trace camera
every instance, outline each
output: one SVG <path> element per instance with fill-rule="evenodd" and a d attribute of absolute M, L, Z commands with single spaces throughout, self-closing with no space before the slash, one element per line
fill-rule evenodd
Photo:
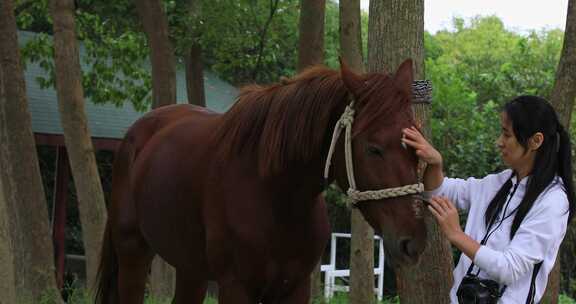
<path fill-rule="evenodd" d="M 487 279 L 481 279 L 472 274 L 467 274 L 463 279 L 457 291 L 458 302 L 461 304 L 495 304 L 502 295 L 499 284 L 495 281 Z"/>

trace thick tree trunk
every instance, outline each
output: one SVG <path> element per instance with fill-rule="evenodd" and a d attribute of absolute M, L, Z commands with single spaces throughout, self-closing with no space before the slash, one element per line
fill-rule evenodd
<path fill-rule="evenodd" d="M 13 252 L 9 222 L 7 204 L 4 197 L 4 193 L 2 187 L 2 180 L 0 177 L 0 271 L 3 275 L 3 279 L 0 282 L 0 294 L 3 300 L 7 303 L 16 303 L 16 289 L 14 264 L 13 262 L 15 258 Z M 0 91 L 2 90 L 2 74 L 0 71 Z M 0 98 L 2 98 L 3 93 L 0 92 Z M 4 100 L 0 99 L 0 103 L 4 103 Z"/>
<path fill-rule="evenodd" d="M 396 69 L 405 59 L 410 58 L 414 61 L 414 79 L 421 79 L 424 75 L 424 47 L 423 43 L 424 25 L 424 4 L 423 0 L 409 0 L 405 1 L 395 0 L 382 0 L 378 1 L 370 1 L 369 11 L 368 56 L 369 71 L 385 71 L 389 73 L 394 73 Z"/>
<path fill-rule="evenodd" d="M 350 282 L 349 303 L 354 304 L 366 304 L 375 303 L 374 282 L 374 231 L 367 223 L 358 209 L 352 209 L 351 214 L 351 242 L 350 265 Z"/>
<path fill-rule="evenodd" d="M 4 303 L 38 303 L 42 300 L 61 302 L 56 283 L 53 252 L 49 228 L 47 207 L 31 125 L 31 118 L 28 110 L 25 81 L 21 63 L 17 34 L 17 29 L 12 0 L 0 0 L 0 7 L 0 275 L 0 300 Z"/>
<path fill-rule="evenodd" d="M 150 55 L 152 66 L 152 80 L 153 108 L 176 103 L 176 81 L 175 58 L 173 48 L 169 38 L 169 32 L 167 19 L 160 0 L 135 0 L 136 7 L 145 31 L 148 41 L 150 49 Z"/>
<path fill-rule="evenodd" d="M 324 59 L 324 30 L 325 8 L 326 0 L 300 0 L 299 36 L 298 56 L 297 71 L 300 72 L 310 66 L 317 64 L 322 64 Z M 323 296 L 321 280 L 321 259 L 311 275 L 311 283 L 310 302 L 317 300 L 323 301 Z"/>
<path fill-rule="evenodd" d="M 321 275 L 321 260 L 320 260 L 313 271 L 311 275 L 311 280 L 310 301 L 308 301 L 312 304 L 316 304 L 325 303 L 325 299 L 323 297 L 323 293 Z"/>
<path fill-rule="evenodd" d="M 198 27 L 200 23 L 201 13 L 201 1 L 197 0 L 189 0 L 189 11 L 192 18 L 191 32 L 192 42 L 185 59 L 186 73 L 186 82 L 188 99 L 188 103 L 205 107 L 206 105 L 204 87 L 204 79 L 202 57 L 202 48 L 199 40 L 200 36 L 199 34 L 200 30 Z"/>
<path fill-rule="evenodd" d="M 176 76 L 174 51 L 171 43 L 169 39 L 169 30 L 166 16 L 160 0 L 135 0 L 136 7 L 145 31 L 148 41 L 150 49 L 150 55 L 152 66 L 152 85 L 153 101 L 152 108 L 155 108 L 176 103 Z M 153 260 L 150 281 L 150 287 L 151 295 L 156 298 L 161 299 L 171 298 L 174 292 L 175 274 L 174 268 L 164 262 L 160 257 L 156 256 Z"/>
<path fill-rule="evenodd" d="M 351 209 L 351 231 L 350 266 L 350 283 L 349 302 L 352 304 L 367 304 L 374 303 L 374 239 L 374 231 L 368 224 L 357 209 Z M 340 46 L 342 59 L 350 66 L 350 68 L 358 73 L 362 73 L 364 69 L 362 54 L 361 23 L 360 4 L 360 0 L 340 0 Z"/>
<path fill-rule="evenodd" d="M 324 59 L 324 30 L 325 10 L 326 0 L 301 0 L 300 5 L 299 34 L 298 59 L 297 70 L 301 71 L 309 66 L 323 63 Z"/>
<path fill-rule="evenodd" d="M 99 265 L 99 256 L 106 220 L 106 208 L 105 201 L 85 112 L 84 103 L 84 94 L 82 84 L 82 73 L 80 65 L 78 44 L 75 32 L 74 0 L 52 0 L 50 9 L 54 24 L 54 43 L 56 86 L 59 105 L 59 110 L 74 183 L 77 192 L 84 248 L 86 258 L 87 288 L 95 288 L 97 270 Z"/>
<path fill-rule="evenodd" d="M 568 7 L 563 49 L 561 55 L 560 61 L 557 68 L 555 82 L 553 90 L 551 94 L 550 100 L 558 115 L 562 124 L 569 129 L 574 102 L 576 98 L 576 0 L 569 0 Z M 555 265 L 549 277 L 545 294 L 541 302 L 544 303 L 558 303 L 558 297 L 560 288 L 561 270 L 562 268 L 565 290 L 568 291 L 574 274 L 575 266 L 573 259 L 575 243 L 576 227 L 573 222 L 569 227 L 565 238 L 563 242 Z"/>
<path fill-rule="evenodd" d="M 361 20 L 360 5 L 360 0 L 342 0 L 339 5 L 340 19 L 340 42 L 341 56 L 351 69 L 353 69 L 356 73 L 360 73 L 364 72 L 364 65 L 362 47 Z"/>
<path fill-rule="evenodd" d="M 424 43 L 423 39 L 424 27 L 424 0 L 383 0 L 370 2 L 369 21 L 368 54 L 368 71 L 383 71 L 385 66 L 389 73 L 394 73 L 399 64 L 408 58 L 412 58 L 414 65 L 414 79 L 422 79 L 424 75 Z M 418 303 L 449 303 L 449 292 L 452 285 L 452 256 L 450 244 L 443 236 L 433 218 L 428 213 L 426 220 L 428 231 L 428 246 L 421 258 L 418 266 L 405 269 L 396 269 L 398 293 L 403 304 Z M 416 118 L 426 133 L 429 133 L 428 121 L 429 111 L 427 104 L 414 105 Z"/>
<path fill-rule="evenodd" d="M 553 268 L 549 275 L 547 284 L 545 292 L 540 302 L 540 303 L 545 304 L 557 304 L 559 295 L 561 274 L 560 273 L 560 264 L 561 260 L 560 255 L 557 258 Z"/>
<path fill-rule="evenodd" d="M 556 110 L 563 126 L 570 126 L 571 116 L 576 96 L 576 0 L 569 0 L 566 25 L 564 39 L 564 43 L 559 64 L 556 73 L 556 77 L 554 87 L 551 96 L 551 102 Z"/>

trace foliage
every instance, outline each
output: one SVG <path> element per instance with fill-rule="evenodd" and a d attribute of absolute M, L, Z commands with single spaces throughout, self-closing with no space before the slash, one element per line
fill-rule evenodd
<path fill-rule="evenodd" d="M 435 34 L 425 33 L 425 60 L 426 78 L 432 80 L 434 87 L 431 115 L 432 141 L 443 154 L 448 175 L 457 177 L 480 176 L 502 168 L 494 142 L 499 132 L 499 109 L 504 102 L 520 94 L 534 94 L 546 97 L 551 91 L 562 45 L 563 33 L 558 30 L 545 30 L 522 34 L 507 30 L 501 20 L 494 16 L 469 19 L 454 18 L 454 31 L 441 31 Z M 253 82 L 264 83 L 275 82 L 282 76 L 289 76 L 295 73 L 298 39 L 299 0 L 205 0 L 200 17 L 190 16 L 184 0 L 163 0 L 170 27 L 170 34 L 179 63 L 192 42 L 198 42 L 203 46 L 203 65 L 235 85 Z M 82 60 L 85 95 L 95 102 L 131 103 L 138 109 L 146 109 L 150 102 L 151 86 L 147 42 L 134 9 L 133 0 L 104 1 L 90 0 L 76 0 L 77 34 L 85 54 Z M 22 53 L 27 60 L 39 63 L 48 72 L 49 78 L 37 79 L 44 87 L 53 86 L 53 49 L 49 36 L 53 33 L 47 0 L 15 0 L 18 28 L 43 34 L 27 44 Z M 339 42 L 338 5 L 334 0 L 328 0 L 326 9 L 325 64 L 334 68 L 338 68 Z M 349 231 L 349 213 L 339 190 L 332 185 L 326 192 L 333 231 Z M 362 17 L 363 51 L 367 53 L 367 15 L 364 11 Z M 191 32 L 199 32 L 196 37 Z"/>
<path fill-rule="evenodd" d="M 265 83 L 278 81 L 279 77 L 294 74 L 296 62 L 298 39 L 298 24 L 299 0 L 278 0 L 274 11 L 273 1 L 255 1 L 215 0 L 204 6 L 203 14 L 206 19 L 206 25 L 202 33 L 202 44 L 204 52 L 205 63 L 225 79 L 236 84 L 252 82 Z M 273 17 L 268 25 L 268 19 L 273 12 Z M 264 48 L 260 51 L 261 40 L 264 44 Z"/>
<path fill-rule="evenodd" d="M 432 80 L 434 86 L 431 124 L 434 144 L 443 154 L 448 175 L 457 177 L 482 176 L 502 168 L 494 143 L 499 133 L 499 113 L 501 105 L 515 96 L 525 94 L 547 96 L 552 87 L 562 44 L 562 32 L 555 30 L 538 32 L 522 35 L 505 29 L 501 21 L 496 17 L 478 17 L 471 20 L 468 25 L 463 19 L 454 19 L 455 32 L 442 31 L 434 35 L 426 34 L 425 38 L 427 79 Z"/>

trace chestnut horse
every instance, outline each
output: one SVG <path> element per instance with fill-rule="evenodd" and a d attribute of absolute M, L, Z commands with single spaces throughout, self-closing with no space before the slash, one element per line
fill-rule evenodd
<path fill-rule="evenodd" d="M 242 89 L 237 101 L 228 112 L 221 114 L 190 105 L 173 105 L 153 110 L 137 121 L 128 131 L 117 153 L 114 164 L 112 197 L 102 252 L 97 303 L 142 304 L 152 258 L 157 254 L 177 269 L 174 303 L 203 303 L 208 280 L 216 280 L 219 286 L 219 304 L 288 303 L 307 303 L 309 296 L 310 274 L 322 255 L 329 235 L 326 207 L 321 195 L 325 184 L 335 180 L 343 187 L 351 186 L 346 163 L 353 166 L 358 189 L 370 190 L 399 187 L 417 182 L 417 159 L 414 150 L 401 145 L 401 129 L 415 124 L 411 107 L 412 61 L 407 59 L 393 76 L 382 73 L 355 74 L 343 64 L 340 71 L 314 67 L 282 83 L 265 86 L 249 86 Z M 404 195 L 392 198 L 374 197 L 357 205 L 366 220 L 384 239 L 388 258 L 396 265 L 414 264 L 424 249 L 426 234 L 425 226 L 413 196 Z M 357 113 L 349 134 L 331 141 L 342 113 L 351 109 Z M 322 178 L 329 150 L 334 152 L 327 182 Z M 344 153 L 346 144 L 351 147 L 350 153 Z"/>

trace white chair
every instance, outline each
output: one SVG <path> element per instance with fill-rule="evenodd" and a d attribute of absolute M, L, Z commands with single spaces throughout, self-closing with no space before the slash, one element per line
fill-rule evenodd
<path fill-rule="evenodd" d="M 324 296 L 327 300 L 333 297 L 335 291 L 340 291 L 349 292 L 349 286 L 345 285 L 336 285 L 336 278 L 350 277 L 350 269 L 336 269 L 336 258 L 337 238 L 351 238 L 351 234 L 347 233 L 332 233 L 330 248 L 330 264 L 326 265 L 321 265 L 321 272 L 324 272 Z M 378 300 L 382 300 L 383 292 L 384 270 L 384 264 L 385 260 L 383 246 L 383 242 L 381 238 L 377 236 L 373 237 L 376 241 L 375 243 L 378 248 L 379 255 L 378 260 L 374 269 L 374 273 L 377 277 L 377 285 L 374 290 L 377 295 Z"/>

